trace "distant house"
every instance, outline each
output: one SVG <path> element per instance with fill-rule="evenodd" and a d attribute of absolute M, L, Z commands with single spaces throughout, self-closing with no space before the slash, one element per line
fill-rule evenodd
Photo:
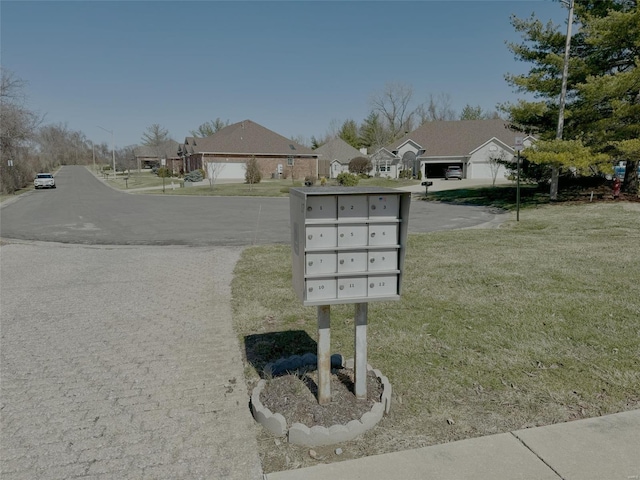
<path fill-rule="evenodd" d="M 228 126 L 206 138 L 187 137 L 177 150 L 187 172 L 201 167 L 209 177 L 214 175 L 219 179 L 244 179 L 246 163 L 254 157 L 257 161 L 263 178 L 303 178 L 307 177 L 318 178 L 318 154 L 310 149 L 272 131 L 250 120 L 245 120 Z"/>
<path fill-rule="evenodd" d="M 515 153 L 514 146 L 516 136 L 522 137 L 525 146 L 531 143 L 532 138 L 522 133 L 510 130 L 506 121 L 500 119 L 484 120 L 443 121 L 427 122 L 415 130 L 385 148 L 399 161 L 401 168 L 410 168 L 416 177 L 419 170 L 427 178 L 443 178 L 445 169 L 449 166 L 458 166 L 462 168 L 464 178 L 489 179 L 495 175 L 499 179 L 507 170 L 493 160 L 512 160 Z"/>
<path fill-rule="evenodd" d="M 145 168 L 151 168 L 156 165 L 159 166 L 163 163 L 164 158 L 166 166 L 176 173 L 180 172 L 181 163 L 181 159 L 177 152 L 179 144 L 176 140 L 169 140 L 158 147 L 147 146 L 145 145 L 137 146 L 133 149 L 136 165 L 138 170 Z"/>
<path fill-rule="evenodd" d="M 349 163 L 353 158 L 365 156 L 361 152 L 340 138 L 338 137 L 313 150 L 319 155 L 319 162 L 324 168 L 320 170 L 324 170 L 323 174 L 331 178 L 336 178 L 338 174 L 349 171 Z"/>
<path fill-rule="evenodd" d="M 402 165 L 400 165 L 400 158 L 385 148 L 381 148 L 373 154 L 371 156 L 374 175 L 382 177 L 393 178 L 398 178 Z"/>

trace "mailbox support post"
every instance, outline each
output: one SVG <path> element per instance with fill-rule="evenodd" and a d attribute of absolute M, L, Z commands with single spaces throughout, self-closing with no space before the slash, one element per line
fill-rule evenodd
<path fill-rule="evenodd" d="M 331 364 L 330 341 L 330 305 L 322 305 L 317 307 L 318 334 L 317 353 L 318 389 L 318 403 L 322 405 L 330 403 L 331 399 Z"/>
<path fill-rule="evenodd" d="M 356 303 L 355 308 L 355 357 L 354 361 L 355 389 L 356 399 L 366 399 L 367 395 L 367 325 L 368 303 Z"/>

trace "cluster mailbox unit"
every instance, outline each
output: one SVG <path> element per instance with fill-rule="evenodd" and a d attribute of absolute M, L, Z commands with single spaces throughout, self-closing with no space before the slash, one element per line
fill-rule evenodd
<path fill-rule="evenodd" d="M 309 187 L 290 189 L 290 206 L 292 245 L 292 276 L 294 289 L 304 306 L 318 306 L 318 401 L 322 404 L 330 403 L 330 305 L 355 303 L 355 392 L 358 399 L 366 399 L 367 343 L 366 337 L 368 302 L 399 300 L 401 291 L 411 193 L 387 188 L 363 187 Z"/>
<path fill-rule="evenodd" d="M 295 188 L 290 191 L 290 206 L 292 241 L 293 287 L 304 305 L 325 305 L 379 301 L 398 300 L 400 294 L 410 200 L 410 193 L 387 188 L 363 187 Z"/>

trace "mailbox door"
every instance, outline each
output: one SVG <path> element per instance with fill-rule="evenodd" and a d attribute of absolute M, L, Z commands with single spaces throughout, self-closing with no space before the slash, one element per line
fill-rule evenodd
<path fill-rule="evenodd" d="M 338 272 L 342 273 L 347 272 L 367 272 L 367 255 L 366 251 L 359 251 L 355 252 L 348 251 L 350 252 L 339 252 L 337 256 L 338 265 L 337 266 Z"/>
<path fill-rule="evenodd" d="M 345 195 L 338 197 L 338 218 L 361 219 L 368 219 L 368 197 L 365 195 Z"/>
<path fill-rule="evenodd" d="M 308 196 L 306 204 L 306 219 L 336 219 L 337 210 L 336 205 L 337 200 L 335 196 Z"/>
<path fill-rule="evenodd" d="M 306 281 L 306 299 L 310 301 L 325 300 L 335 299 L 336 297 L 337 280 L 333 278 L 327 279 L 311 279 Z"/>
<path fill-rule="evenodd" d="M 333 273 L 337 272 L 336 259 L 336 253 L 306 253 L 305 260 L 306 274 L 311 275 Z"/>
<path fill-rule="evenodd" d="M 338 238 L 337 240 L 338 246 L 367 246 L 367 235 L 368 229 L 366 224 L 354 224 L 352 225 L 338 225 Z"/>
<path fill-rule="evenodd" d="M 373 250 L 368 252 L 368 271 L 383 271 L 398 270 L 398 251 L 394 249 L 392 250 Z"/>
<path fill-rule="evenodd" d="M 369 245 L 373 246 L 390 245 L 398 245 L 398 223 L 380 224 L 369 224 Z"/>
<path fill-rule="evenodd" d="M 383 296 L 388 296 L 397 295 L 398 279 L 397 275 L 390 275 L 386 276 L 372 276 L 368 277 L 368 294 L 370 297 Z"/>
<path fill-rule="evenodd" d="M 369 197 L 369 218 L 384 218 L 395 219 L 399 217 L 399 195 L 373 195 Z"/>
<path fill-rule="evenodd" d="M 359 297 L 364 298 L 367 294 L 367 277 L 343 277 L 338 279 L 338 287 L 337 294 L 338 298 L 357 298 Z"/>
<path fill-rule="evenodd" d="M 306 226 L 306 248 L 312 248 L 335 247 L 337 243 L 337 230 L 335 226 L 329 225 L 331 226 Z"/>

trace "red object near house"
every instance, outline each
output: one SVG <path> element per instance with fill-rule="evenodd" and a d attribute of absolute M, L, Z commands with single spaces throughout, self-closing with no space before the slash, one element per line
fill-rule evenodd
<path fill-rule="evenodd" d="M 619 198 L 621 190 L 621 183 L 620 179 L 616 176 L 613 182 L 613 195 L 614 199 Z"/>

